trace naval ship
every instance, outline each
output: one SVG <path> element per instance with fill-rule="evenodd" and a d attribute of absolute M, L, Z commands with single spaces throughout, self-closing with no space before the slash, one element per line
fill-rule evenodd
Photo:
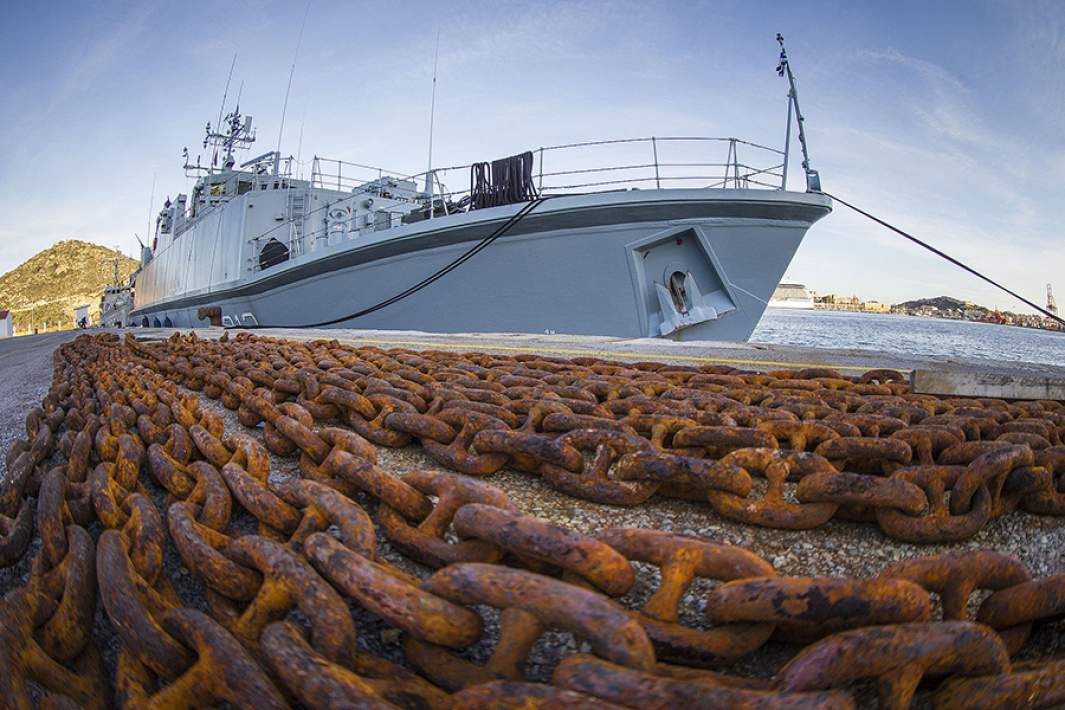
<path fill-rule="evenodd" d="M 236 165 L 235 152 L 250 149 L 256 137 L 251 118 L 236 108 L 218 126 L 207 125 L 204 148 L 215 150 L 208 166 L 184 153 L 186 174 L 197 179 L 190 193 L 167 200 L 156 221 L 154 240 L 143 249 L 129 322 L 146 327 L 336 327 L 451 332 L 520 332 L 740 341 L 748 339 L 809 227 L 831 211 L 831 200 L 820 193 L 819 174 L 811 168 L 793 74 L 782 44 L 778 72 L 790 81 L 784 150 L 733 138 L 674 136 L 595 141 L 538 148 L 500 159 L 409 174 L 315 156 L 306 175 L 292 157 L 273 150 Z M 802 150 L 805 191 L 786 189 L 793 116 Z"/>
<path fill-rule="evenodd" d="M 130 325 L 130 312 L 133 306 L 133 289 L 136 273 L 130 275 L 128 279 L 124 281 L 120 276 L 121 257 L 117 253 L 114 258 L 109 260 L 113 268 L 113 276 L 112 283 L 106 286 L 101 297 L 99 326 L 106 328 L 122 328 Z"/>

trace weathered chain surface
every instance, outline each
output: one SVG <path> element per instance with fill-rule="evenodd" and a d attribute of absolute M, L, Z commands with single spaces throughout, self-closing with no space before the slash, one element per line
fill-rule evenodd
<path fill-rule="evenodd" d="M 439 471 L 417 471 L 398 478 L 376 466 L 377 447 L 419 443 L 433 460 L 460 473 L 486 477 L 504 466 L 536 474 L 568 495 L 615 505 L 636 505 L 655 495 L 700 500 L 732 520 L 781 528 L 813 528 L 834 517 L 877 522 L 888 535 L 911 542 L 961 541 L 1017 506 L 1036 514 L 1065 515 L 1065 410 L 1058 404 L 949 399 L 912 395 L 894 372 L 873 372 L 854 379 L 823 369 L 755 374 L 719 368 L 344 347 L 333 341 L 302 343 L 257 337 L 208 341 L 181 335 L 157 344 L 104 335 L 81 337 L 57 350 L 52 389 L 26 420 L 27 438 L 12 445 L 0 494 L 0 566 L 33 554 L 29 580 L 0 599 L 0 696 L 8 707 L 257 707 L 478 708 L 853 707 L 852 683 L 875 680 L 882 707 L 907 708 L 919 684 L 931 685 L 936 707 L 1046 707 L 1065 703 L 1065 659 L 1013 662 L 1034 625 L 1065 615 L 1065 574 L 1034 579 L 1020 560 L 987 549 L 950 553 L 897 562 L 873 579 L 779 576 L 766 560 L 737 546 L 655 530 L 617 527 L 588 535 L 524 514 L 485 480 Z M 591 651 L 564 658 L 548 684 L 526 682 L 524 665 L 535 643 L 549 627 L 572 631 Z M 770 679 L 743 678 L 712 670 L 755 652 L 771 639 L 806 645 Z M 352 603 L 398 630 L 409 668 L 370 654 L 358 645 Z M 206 610 L 191 609 L 165 571 L 164 557 L 175 552 L 206 591 Z M 98 600 L 121 646 L 110 682 L 91 633 Z M 660 568 L 660 587 L 637 609 L 620 603 L 636 582 L 634 562 Z M 378 557 L 375 526 L 365 502 L 394 549 L 433 572 L 420 579 Z M 685 624 L 679 608 L 697 577 L 720 582 L 702 599 L 706 624 Z M 198 391 L 231 409 L 262 437 L 232 430 L 199 400 Z M 271 477 L 268 453 L 299 457 L 300 477 L 282 483 Z M 499 609 L 494 648 L 482 664 L 467 650 L 486 642 L 485 606 Z M 256 530 L 235 522 L 238 509 L 255 518 Z M 973 593 L 985 594 L 974 615 L 967 610 Z"/>

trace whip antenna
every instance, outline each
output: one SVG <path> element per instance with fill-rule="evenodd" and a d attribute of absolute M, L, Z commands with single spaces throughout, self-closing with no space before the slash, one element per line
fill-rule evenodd
<path fill-rule="evenodd" d="M 438 59 L 439 55 L 440 33 L 438 29 L 436 40 L 436 47 L 434 57 L 434 66 L 432 84 L 428 146 L 428 162 L 425 183 L 425 190 L 428 195 L 429 203 L 429 218 L 432 218 L 434 209 L 433 202 L 433 183 L 434 177 L 432 167 L 433 137 L 434 130 L 435 108 L 435 96 L 436 92 Z"/>
<path fill-rule="evenodd" d="M 148 209 L 147 226 L 146 237 L 150 239 L 152 231 L 152 214 L 156 184 L 157 173 L 153 172 L 153 178 Z M 138 236 L 138 242 L 140 241 Z"/>
<path fill-rule="evenodd" d="M 302 40 L 311 2 L 308 0 L 298 36 L 286 89 L 280 123 L 278 140 L 275 158 L 275 175 L 279 173 L 280 153 L 288 102 L 299 50 L 301 46 Z"/>
<path fill-rule="evenodd" d="M 228 95 L 228 91 L 234 70 L 237 57 L 237 52 L 234 52 L 234 56 L 231 62 L 231 66 L 229 70 L 217 120 L 215 125 L 220 127 L 221 125 L 224 109 Z M 217 158 L 217 149 L 216 147 L 214 158 Z M 212 165 L 214 164 L 215 160 L 212 160 Z"/>

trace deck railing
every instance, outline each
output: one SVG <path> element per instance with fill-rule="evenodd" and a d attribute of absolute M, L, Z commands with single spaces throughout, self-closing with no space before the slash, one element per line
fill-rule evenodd
<path fill-rule="evenodd" d="M 534 150 L 533 184 L 539 195 L 557 195 L 647 189 L 661 189 L 687 187 L 730 189 L 784 189 L 784 151 L 734 138 L 656 136 L 645 138 L 595 141 L 543 147 Z M 312 187 L 387 197 L 400 202 L 383 202 L 375 211 L 375 220 L 354 231 L 327 220 L 305 221 L 310 215 L 301 204 L 297 214 L 263 234 L 248 241 L 254 246 L 248 258 L 249 271 L 261 270 L 261 253 L 268 241 L 276 240 L 285 248 L 283 260 L 303 254 L 320 240 L 330 244 L 333 239 L 351 238 L 352 234 L 391 228 L 412 211 L 411 205 L 427 206 L 431 191 L 435 216 L 469 208 L 471 165 L 443 167 L 412 175 L 365 164 L 314 156 L 310 181 Z M 430 177 L 431 188 L 425 184 Z"/>
<path fill-rule="evenodd" d="M 635 189 L 658 189 L 684 187 L 754 189 L 784 189 L 785 151 L 735 138 L 673 136 L 593 141 L 542 147 L 533 151 L 536 169 L 533 178 L 539 194 L 570 194 Z M 469 194 L 470 165 L 449 166 L 411 175 L 362 164 L 315 156 L 311 180 L 313 186 L 347 191 L 361 189 L 374 194 L 401 186 L 396 196 L 403 197 L 411 180 L 418 194 L 410 193 L 409 200 L 425 200 L 427 174 L 432 176 L 433 198 L 457 202 Z"/>

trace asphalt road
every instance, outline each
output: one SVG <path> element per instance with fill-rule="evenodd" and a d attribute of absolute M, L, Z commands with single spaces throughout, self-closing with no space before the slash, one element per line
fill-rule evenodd
<path fill-rule="evenodd" d="M 52 354 L 56 347 L 73 339 L 85 331 L 70 331 L 5 339 L 0 339 L 0 450 L 5 456 L 12 442 L 18 438 L 25 437 L 25 417 L 31 409 L 38 406 L 50 387 L 53 367 Z"/>

